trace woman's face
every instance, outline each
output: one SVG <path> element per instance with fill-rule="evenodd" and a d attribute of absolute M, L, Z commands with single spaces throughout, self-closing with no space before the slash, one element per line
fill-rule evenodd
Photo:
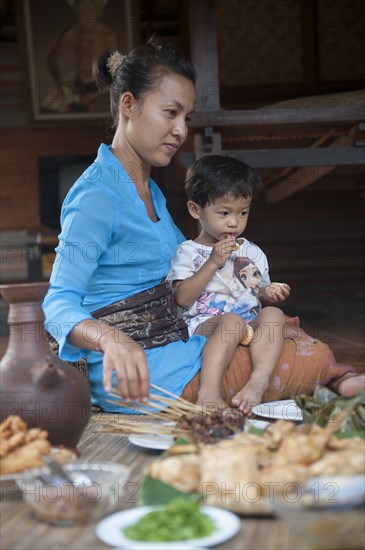
<path fill-rule="evenodd" d="M 126 137 L 134 152 L 146 163 L 152 166 L 160 167 L 167 166 L 186 139 L 188 131 L 187 123 L 194 108 L 195 96 L 195 89 L 193 83 L 185 77 L 171 73 L 163 77 L 157 89 L 150 91 L 133 105 L 133 110 L 126 127 Z"/>

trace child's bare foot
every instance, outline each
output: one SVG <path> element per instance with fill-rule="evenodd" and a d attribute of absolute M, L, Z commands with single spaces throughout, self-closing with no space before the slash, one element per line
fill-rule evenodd
<path fill-rule="evenodd" d="M 258 386 L 257 383 L 250 380 L 232 399 L 232 406 L 236 407 L 248 416 L 251 416 L 252 412 L 252 408 L 256 405 L 260 404 L 263 395 L 266 389 L 266 386 Z"/>
<path fill-rule="evenodd" d="M 232 409 L 222 398 L 219 394 L 217 395 L 210 393 L 208 395 L 203 393 L 199 392 L 198 397 L 196 404 L 202 407 L 202 410 L 208 410 L 212 412 L 222 413 L 225 411 L 232 411 Z"/>
<path fill-rule="evenodd" d="M 330 387 L 340 395 L 346 397 L 352 397 L 356 395 L 361 390 L 365 389 L 365 374 L 360 374 L 351 372 L 353 373 L 347 373 L 342 376 L 330 384 Z"/>

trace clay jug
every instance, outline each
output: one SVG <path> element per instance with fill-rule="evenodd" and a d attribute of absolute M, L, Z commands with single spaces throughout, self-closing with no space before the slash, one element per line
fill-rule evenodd
<path fill-rule="evenodd" d="M 0 285 L 0 291 L 3 297 L 9 304 L 8 322 L 9 326 L 9 343 L 0 366 L 1 421 L 9 415 L 18 415 L 26 421 L 29 427 L 40 427 L 48 431 L 50 442 L 54 445 L 62 445 L 75 448 L 89 420 L 91 413 L 90 395 L 88 381 L 77 369 L 59 359 L 51 349 L 44 326 L 44 315 L 41 305 L 48 288 L 48 283 L 19 284 Z"/>

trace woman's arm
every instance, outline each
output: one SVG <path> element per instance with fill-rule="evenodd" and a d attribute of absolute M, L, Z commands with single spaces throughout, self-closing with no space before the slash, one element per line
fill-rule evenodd
<path fill-rule="evenodd" d="M 74 361 L 85 355 L 85 350 L 97 350 L 103 353 L 103 380 L 106 391 L 110 391 L 112 373 L 115 369 L 117 375 L 119 391 L 124 399 L 140 400 L 148 397 L 149 379 L 146 358 L 142 348 L 121 331 L 93 318 L 88 310 L 83 307 L 84 298 L 103 251 L 109 246 L 113 232 L 116 206 L 114 197 L 103 191 L 101 182 L 93 183 L 86 178 L 81 186 L 70 193 L 63 208 L 63 226 L 56 258 L 51 278 L 51 285 L 43 306 L 46 317 L 46 327 L 59 342 L 61 357 L 65 360 Z M 89 255 L 90 250 L 98 251 L 98 255 Z M 103 295 L 103 285 L 100 283 L 100 294 Z"/>
<path fill-rule="evenodd" d="M 93 319 L 90 319 L 79 322 L 71 331 L 70 338 L 73 344 L 84 349 L 99 351 L 103 353 L 103 382 L 105 391 L 109 392 L 112 387 L 112 373 L 115 369 L 118 383 L 118 388 L 121 395 L 126 401 L 144 401 L 148 399 L 149 393 L 149 372 L 145 354 L 142 348 L 132 339 L 126 334 L 120 330 L 100 321 Z"/>

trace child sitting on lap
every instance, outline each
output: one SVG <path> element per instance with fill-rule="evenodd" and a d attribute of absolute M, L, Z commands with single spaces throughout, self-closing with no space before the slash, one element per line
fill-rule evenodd
<path fill-rule="evenodd" d="M 289 295 L 291 289 L 286 283 L 270 283 L 267 258 L 259 246 L 241 237 L 246 227 L 252 202 L 258 193 L 261 178 L 255 169 L 234 158 L 212 155 L 197 160 L 188 170 L 186 180 L 187 204 L 190 215 L 200 222 L 201 231 L 196 239 L 185 241 L 177 249 L 168 278 L 173 284 L 176 303 L 181 307 L 190 335 L 197 334 L 207 336 L 208 340 L 203 351 L 200 389 L 197 403 L 227 406 L 220 394 L 220 382 L 238 344 L 249 344 L 253 370 L 248 382 L 232 399 L 231 405 L 246 414 L 251 414 L 252 407 L 260 402 L 282 350 L 284 339 L 283 332 L 285 321 L 283 311 L 271 305 L 284 301 Z"/>

